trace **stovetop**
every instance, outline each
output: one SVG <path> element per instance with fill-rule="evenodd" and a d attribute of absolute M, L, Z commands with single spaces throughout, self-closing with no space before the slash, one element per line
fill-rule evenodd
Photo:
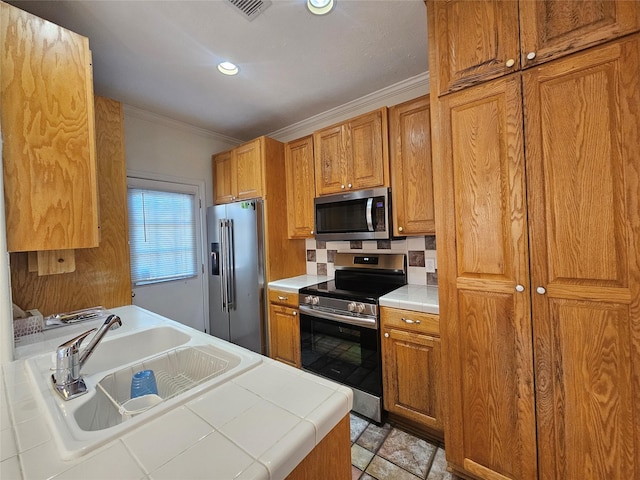
<path fill-rule="evenodd" d="M 358 302 L 377 303 L 379 297 L 400 287 L 407 283 L 406 272 L 406 256 L 402 254 L 367 254 L 337 253 L 335 261 L 335 279 L 313 285 L 300 289 L 300 295 L 314 295 L 318 297 L 326 297 Z"/>

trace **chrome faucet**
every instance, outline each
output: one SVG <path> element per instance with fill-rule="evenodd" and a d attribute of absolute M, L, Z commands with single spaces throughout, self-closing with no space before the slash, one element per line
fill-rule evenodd
<path fill-rule="evenodd" d="M 52 377 L 52 381 L 57 392 L 65 400 L 69 400 L 87 392 L 87 387 L 80 373 L 83 366 L 93 352 L 108 330 L 112 328 L 117 328 L 122 325 L 121 319 L 116 315 L 109 315 L 81 355 L 80 352 L 80 346 L 83 340 L 97 329 L 95 328 L 69 340 L 58 347 L 56 351 L 56 370 Z"/>

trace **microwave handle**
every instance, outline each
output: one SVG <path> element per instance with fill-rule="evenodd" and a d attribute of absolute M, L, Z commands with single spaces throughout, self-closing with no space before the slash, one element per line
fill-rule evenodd
<path fill-rule="evenodd" d="M 374 198 L 370 196 L 367 200 L 366 211 L 366 218 L 368 229 L 368 231 L 373 232 L 374 230 L 372 214 L 372 210 Z"/>

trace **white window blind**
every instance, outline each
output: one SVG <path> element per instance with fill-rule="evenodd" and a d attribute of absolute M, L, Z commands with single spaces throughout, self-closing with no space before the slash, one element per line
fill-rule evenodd
<path fill-rule="evenodd" d="M 132 282 L 135 286 L 192 277 L 197 275 L 197 252 L 195 208 L 195 195 L 186 193 L 178 193 L 130 187 L 128 191 L 129 233 Z"/>

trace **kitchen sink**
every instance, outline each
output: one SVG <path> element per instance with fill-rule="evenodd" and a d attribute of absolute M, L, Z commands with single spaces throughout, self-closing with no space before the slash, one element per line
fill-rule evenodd
<path fill-rule="evenodd" d="M 61 455 L 63 459 L 77 458 L 213 388 L 258 365 L 263 360 L 260 355 L 190 328 L 165 324 L 106 339 L 97 347 L 94 354 L 80 371 L 88 388 L 87 393 L 66 402 L 55 392 L 52 384 L 53 352 L 28 358 L 26 364 L 38 402 L 44 412 Z M 133 374 L 141 370 L 153 370 L 157 381 L 158 395 L 148 408 L 130 410 L 130 387 Z"/>

